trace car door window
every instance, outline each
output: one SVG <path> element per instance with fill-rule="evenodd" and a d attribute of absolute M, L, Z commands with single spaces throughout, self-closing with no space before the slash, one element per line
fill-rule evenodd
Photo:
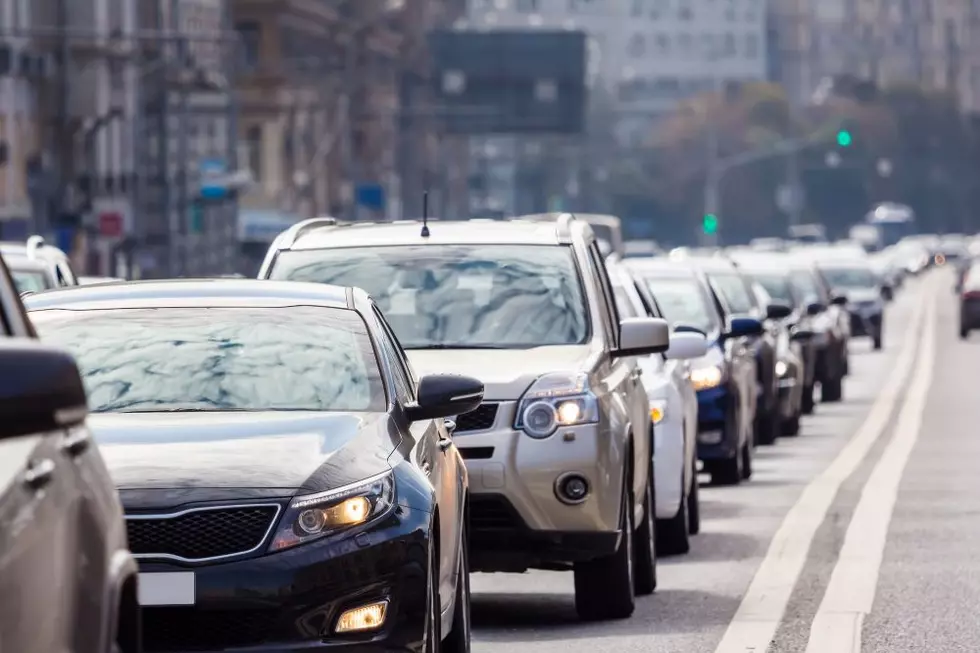
<path fill-rule="evenodd" d="M 739 314 L 749 314 L 755 309 L 755 303 L 746 285 L 741 277 L 736 274 L 724 273 L 713 273 L 711 277 L 732 313 Z"/>
<path fill-rule="evenodd" d="M 400 354 L 400 348 L 391 331 L 380 312 L 375 309 L 375 316 L 381 331 L 379 339 L 379 344 L 388 367 L 393 377 L 397 399 L 402 405 L 414 402 L 416 398 L 415 385 L 407 363 Z"/>
<path fill-rule="evenodd" d="M 600 296 L 600 303 L 604 306 L 603 317 L 613 347 L 618 347 L 618 329 L 619 319 L 614 300 L 610 295 L 612 285 L 597 244 L 593 242 L 589 248 L 590 266 L 598 282 L 598 288 Z"/>

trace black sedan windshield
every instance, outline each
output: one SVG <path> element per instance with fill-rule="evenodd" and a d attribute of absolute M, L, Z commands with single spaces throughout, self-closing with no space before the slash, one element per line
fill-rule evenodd
<path fill-rule="evenodd" d="M 378 367 L 365 324 L 355 312 L 341 309 L 306 307 L 269 308 L 165 308 L 97 310 L 48 310 L 32 312 L 31 318 L 44 342 L 65 348 L 77 358 L 92 412 L 249 411 L 385 411 L 386 399 Z"/>
<path fill-rule="evenodd" d="M 514 348 L 585 343 L 589 336 L 589 325 L 584 298 L 570 248 L 562 246 L 502 245 L 450 245 L 435 247 L 421 245 L 372 247 L 282 252 L 273 268 L 272 279 L 317 282 L 363 288 L 376 300 L 405 349 L 487 347 Z"/>

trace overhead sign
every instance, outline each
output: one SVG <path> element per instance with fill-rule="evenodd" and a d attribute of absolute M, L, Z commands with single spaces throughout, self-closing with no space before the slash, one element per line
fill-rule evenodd
<path fill-rule="evenodd" d="M 240 242 L 262 243 L 271 244 L 278 235 L 302 219 L 300 216 L 272 211 L 247 211 L 239 211 L 237 223 L 237 235 Z"/>
<path fill-rule="evenodd" d="M 100 235 L 110 238 L 118 238 L 123 236 L 125 227 L 124 222 L 124 218 L 122 214 L 118 212 L 103 212 L 98 215 L 98 226 Z"/>
<path fill-rule="evenodd" d="M 223 198 L 228 194 L 227 175 L 227 167 L 224 160 L 216 159 L 205 159 L 200 162 L 200 192 L 202 197 L 209 199 L 219 199 Z"/>
<path fill-rule="evenodd" d="M 439 101 L 443 121 L 449 132 L 460 134 L 525 133 L 579 134 L 585 127 L 587 42 L 585 32 L 568 30 L 439 30 L 429 35 L 430 49 L 434 63 L 433 89 Z"/>

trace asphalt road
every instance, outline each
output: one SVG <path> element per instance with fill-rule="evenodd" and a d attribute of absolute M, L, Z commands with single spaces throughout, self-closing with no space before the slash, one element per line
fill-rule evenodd
<path fill-rule="evenodd" d="M 702 533 L 694 538 L 690 554 L 660 560 L 656 595 L 639 599 L 632 619 L 598 624 L 579 624 L 574 609 L 571 574 L 534 571 L 523 575 L 473 575 L 474 651 L 499 651 L 508 646 L 521 653 L 628 652 L 711 653 L 843 653 L 863 651 L 926 651 L 939 653 L 980 650 L 980 623 L 975 614 L 980 601 L 980 557 L 972 556 L 980 529 L 980 477 L 976 470 L 980 452 L 980 391 L 975 380 L 980 371 L 980 333 L 967 343 L 958 340 L 951 275 L 942 270 L 909 282 L 885 314 L 885 350 L 876 353 L 864 339 L 852 343 L 851 370 L 841 404 L 818 404 L 815 414 L 805 419 L 801 435 L 758 450 L 752 481 L 735 488 L 715 488 L 702 483 Z"/>

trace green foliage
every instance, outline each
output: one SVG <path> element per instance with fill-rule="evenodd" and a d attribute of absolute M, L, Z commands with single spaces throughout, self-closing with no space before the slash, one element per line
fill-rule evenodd
<path fill-rule="evenodd" d="M 797 156 L 806 198 L 803 220 L 824 222 L 832 235 L 842 236 L 875 201 L 900 201 L 914 207 L 925 230 L 980 231 L 980 211 L 970 210 L 980 199 L 980 120 L 962 116 L 954 96 L 906 85 L 879 89 L 863 81 L 844 79 L 826 103 L 792 111 L 780 86 L 754 82 L 722 97 L 709 95 L 694 98 L 667 120 L 634 158 L 628 172 L 614 167 L 610 187 L 615 205 L 643 207 L 667 240 L 689 240 L 698 232 L 711 233 L 703 202 L 707 163 L 709 125 L 713 123 L 720 159 L 757 151 L 774 151 L 790 137 L 807 137 L 809 143 Z M 786 156 L 775 154 L 727 171 L 721 182 L 721 212 L 715 218 L 726 222 L 726 238 L 784 234 L 788 219 L 775 204 L 776 189 L 786 182 Z M 835 168 L 827 165 L 827 152 L 836 152 L 841 162 Z M 887 178 L 880 175 L 878 163 L 883 158 L 889 162 Z"/>

